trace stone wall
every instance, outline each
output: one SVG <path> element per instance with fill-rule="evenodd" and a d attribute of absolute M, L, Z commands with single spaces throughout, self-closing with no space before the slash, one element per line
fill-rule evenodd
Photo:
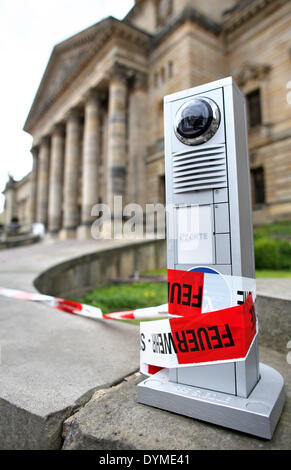
<path fill-rule="evenodd" d="M 164 239 L 157 241 L 147 241 L 126 246 L 106 250 L 92 254 L 82 256 L 57 265 L 42 273 L 34 281 L 35 286 L 41 293 L 68 298 L 77 298 L 99 286 L 105 285 L 116 279 L 130 277 L 137 271 L 140 273 L 155 269 L 166 268 L 166 243 Z"/>

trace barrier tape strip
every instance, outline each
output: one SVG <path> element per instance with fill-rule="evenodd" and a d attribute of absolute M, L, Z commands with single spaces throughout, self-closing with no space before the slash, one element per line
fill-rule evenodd
<path fill-rule="evenodd" d="M 150 375 L 165 367 L 166 368 L 244 360 L 258 331 L 258 325 L 254 305 L 255 295 L 255 281 L 252 279 L 233 276 L 223 276 L 209 273 L 174 270 L 168 270 L 168 303 L 158 306 L 127 311 L 104 314 L 100 308 L 56 297 L 0 287 L 0 295 L 13 298 L 44 303 L 67 313 L 95 319 L 125 320 L 132 319 L 146 320 L 168 316 L 169 319 L 140 323 L 140 329 L 141 349 L 140 354 L 141 372 Z"/>
<path fill-rule="evenodd" d="M 17 299 L 31 301 L 44 303 L 51 307 L 61 310 L 67 313 L 95 319 L 105 319 L 120 320 L 158 318 L 164 317 L 168 315 L 168 304 L 153 307 L 136 309 L 135 310 L 116 312 L 104 314 L 100 308 L 89 305 L 67 300 L 65 299 L 37 293 L 28 292 L 0 287 L 0 296 L 3 296 Z"/>
<path fill-rule="evenodd" d="M 168 296 L 169 314 L 177 317 L 159 321 L 140 323 L 140 368 L 143 373 L 149 375 L 163 368 L 187 367 L 197 365 L 240 361 L 245 359 L 258 332 L 258 324 L 254 306 L 255 294 L 255 283 L 253 279 L 219 275 L 210 273 L 174 270 L 168 270 Z"/>
<path fill-rule="evenodd" d="M 209 313 L 188 315 L 184 317 L 145 323 L 140 323 L 141 347 L 141 369 L 145 370 L 143 364 L 149 364 L 154 366 L 170 368 L 215 363 L 243 360 L 246 356 L 257 332 L 257 324 L 252 295 L 250 294 L 246 301 L 241 305 Z"/>

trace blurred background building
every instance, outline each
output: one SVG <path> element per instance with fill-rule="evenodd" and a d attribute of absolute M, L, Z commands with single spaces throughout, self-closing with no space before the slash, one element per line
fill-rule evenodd
<path fill-rule="evenodd" d="M 246 98 L 249 132 L 249 149 L 252 187 L 253 215 L 255 225 L 291 217 L 291 106 L 286 97 L 291 83 L 291 1 L 285 0 L 136 0 L 135 5 L 122 21 L 109 17 L 55 46 L 24 126 L 24 130 L 33 136 L 33 168 L 31 173 L 17 183 L 11 177 L 4 192 L 6 200 L 3 221 L 5 225 L 15 221 L 25 228 L 36 222 L 44 224 L 48 234 L 62 238 L 85 238 L 90 236 L 91 207 L 98 202 L 107 203 L 113 210 L 113 195 L 123 195 L 124 203 L 133 202 L 141 204 L 165 202 L 165 188 L 163 138 L 163 96 L 173 92 L 232 75 Z"/>

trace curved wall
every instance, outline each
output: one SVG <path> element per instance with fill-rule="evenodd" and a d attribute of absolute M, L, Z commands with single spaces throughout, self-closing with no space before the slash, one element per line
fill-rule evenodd
<path fill-rule="evenodd" d="M 72 298 L 76 298 L 84 295 L 98 286 L 105 285 L 116 279 L 127 278 L 132 275 L 137 271 L 140 273 L 154 269 L 166 268 L 166 244 L 165 240 L 155 240 L 151 241 L 141 242 L 89 254 L 68 260 L 53 267 L 40 274 L 34 281 L 35 287 L 42 293 L 55 296 Z"/>

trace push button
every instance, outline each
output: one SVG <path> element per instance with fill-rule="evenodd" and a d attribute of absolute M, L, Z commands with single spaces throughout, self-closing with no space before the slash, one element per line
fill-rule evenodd
<path fill-rule="evenodd" d="M 214 204 L 215 224 L 215 233 L 229 233 L 229 216 L 228 203 L 222 203 L 220 204 Z"/>

